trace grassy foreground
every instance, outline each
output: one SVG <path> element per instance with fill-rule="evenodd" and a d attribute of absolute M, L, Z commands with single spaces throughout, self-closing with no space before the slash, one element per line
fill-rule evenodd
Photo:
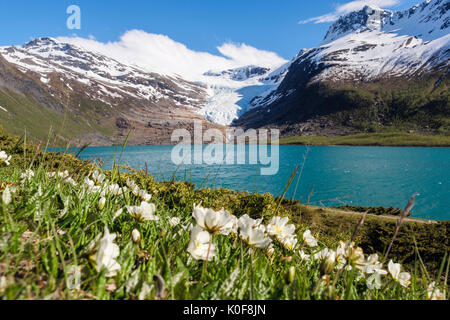
<path fill-rule="evenodd" d="M 443 147 L 450 147 L 450 136 L 442 135 L 423 135 L 398 132 L 399 133 L 367 133 L 344 136 L 334 137 L 313 136 L 309 137 L 305 136 L 300 136 L 281 138 L 280 141 L 280 145 L 313 145 L 322 146 L 326 145 L 359 146 L 392 146 Z"/>
<path fill-rule="evenodd" d="M 0 150 L 4 151 L 0 168 L 1 193 L 0 228 L 0 297 L 6 299 L 446 299 L 450 259 L 448 255 L 448 223 L 409 220 L 405 222 L 387 258 L 383 256 L 394 232 L 397 218 L 368 215 L 363 222 L 359 213 L 306 206 L 269 195 L 253 195 L 226 190 L 198 190 L 191 184 L 179 182 L 157 182 L 144 172 L 119 173 L 117 166 L 111 171 L 103 172 L 90 163 L 83 162 L 70 155 L 46 153 L 18 138 L 0 134 Z M 214 231 L 201 231 L 197 238 L 190 226 L 202 225 L 198 216 L 193 217 L 194 204 L 201 204 L 206 208 L 213 208 L 214 214 L 240 218 L 239 223 L 228 230 L 219 227 Z M 294 224 L 294 231 L 287 225 L 273 222 L 272 217 L 288 217 Z M 263 222 L 251 224 L 251 218 L 261 218 Z M 235 216 L 217 210 L 224 208 Z"/>

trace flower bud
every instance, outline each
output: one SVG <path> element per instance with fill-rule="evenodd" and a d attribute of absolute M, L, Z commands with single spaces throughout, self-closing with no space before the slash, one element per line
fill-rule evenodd
<path fill-rule="evenodd" d="M 320 271 L 321 271 L 323 275 L 329 275 L 333 272 L 335 265 L 336 256 L 334 252 L 332 252 L 327 255 L 327 256 L 322 262 L 320 267 Z"/>
<path fill-rule="evenodd" d="M 6 186 L 5 190 L 3 192 L 2 196 L 2 200 L 5 206 L 10 204 L 12 200 L 12 196 L 10 190 L 8 186 Z"/>
<path fill-rule="evenodd" d="M 120 208 L 114 213 L 113 220 L 113 221 L 117 219 L 123 212 L 123 210 L 124 209 Z"/>
<path fill-rule="evenodd" d="M 135 228 L 132 232 L 132 238 L 134 243 L 136 243 L 136 244 L 141 242 L 141 237 L 140 232 L 136 229 Z"/>
<path fill-rule="evenodd" d="M 287 274 L 287 279 L 286 279 L 288 284 L 292 283 L 294 280 L 296 271 L 294 266 L 291 266 L 289 269 L 289 270 Z"/>
<path fill-rule="evenodd" d="M 99 210 L 103 210 L 105 206 L 106 202 L 106 198 L 105 197 L 101 197 L 98 204 L 98 208 Z"/>
<path fill-rule="evenodd" d="M 270 245 L 269 246 L 266 251 L 267 255 L 271 256 L 275 253 L 275 249 L 272 244 Z"/>

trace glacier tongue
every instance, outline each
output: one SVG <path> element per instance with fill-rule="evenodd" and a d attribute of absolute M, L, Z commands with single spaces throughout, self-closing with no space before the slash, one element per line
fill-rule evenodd
<path fill-rule="evenodd" d="M 255 97 L 264 96 L 276 89 L 286 73 L 289 62 L 281 67 L 272 69 L 253 66 L 248 66 L 235 69 L 220 71 L 210 71 L 205 73 L 201 83 L 207 85 L 208 89 L 208 98 L 206 104 L 196 112 L 212 122 L 226 126 L 230 125 L 243 114 L 249 110 L 257 106 L 254 100 Z"/>

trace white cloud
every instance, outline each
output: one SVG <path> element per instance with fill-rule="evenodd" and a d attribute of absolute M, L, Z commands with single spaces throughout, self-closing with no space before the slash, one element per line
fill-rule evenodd
<path fill-rule="evenodd" d="M 304 20 L 300 21 L 299 24 L 304 24 L 312 22 L 317 23 L 327 23 L 336 21 L 339 17 L 343 15 L 354 11 L 361 10 L 364 6 L 369 5 L 373 5 L 378 7 L 382 7 L 386 8 L 394 6 L 400 3 L 402 0 L 357 0 L 353 1 L 343 4 L 337 5 L 334 11 L 330 13 L 316 17 L 314 17 Z"/>
<path fill-rule="evenodd" d="M 69 43 L 91 50 L 101 53 L 122 62 L 134 64 L 151 72 L 158 72 L 168 74 L 176 74 L 193 81 L 200 79 L 202 74 L 210 70 L 222 70 L 250 65 L 256 65 L 264 67 L 276 67 L 282 65 L 286 61 L 275 53 L 257 49 L 245 44 L 240 44 L 226 43 L 217 48 L 222 55 L 215 55 L 210 53 L 191 50 L 183 44 L 175 41 L 164 35 L 148 33 L 140 30 L 127 31 L 117 42 L 102 43 L 92 38 L 87 39 L 78 37 L 61 37 L 57 40 Z"/>

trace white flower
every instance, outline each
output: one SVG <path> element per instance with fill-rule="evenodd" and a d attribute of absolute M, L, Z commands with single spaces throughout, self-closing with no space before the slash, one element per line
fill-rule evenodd
<path fill-rule="evenodd" d="M 131 191 L 132 192 L 134 196 L 139 197 L 139 194 L 141 190 L 140 189 L 137 185 L 136 187 L 132 188 Z"/>
<path fill-rule="evenodd" d="M 294 235 L 290 235 L 292 236 L 286 236 L 282 238 L 279 239 L 280 243 L 287 249 L 290 250 L 294 250 L 296 247 L 298 241 L 296 236 Z"/>
<path fill-rule="evenodd" d="M 275 236 L 280 243 L 287 249 L 291 250 L 295 249 L 298 241 L 296 236 L 294 234 L 295 230 L 295 226 L 292 224 L 286 224 L 290 221 L 287 217 L 283 218 L 279 217 L 273 217 L 271 221 L 267 227 L 267 231 L 270 235 Z"/>
<path fill-rule="evenodd" d="M 2 196 L 2 200 L 4 204 L 5 205 L 9 205 L 12 201 L 12 197 L 11 192 L 8 186 L 6 186 L 5 190 L 3 192 Z"/>
<path fill-rule="evenodd" d="M 308 260 L 310 259 L 310 255 L 306 254 L 303 250 L 299 250 L 298 252 L 301 259 L 302 260 Z"/>
<path fill-rule="evenodd" d="M 175 227 L 181 223 L 181 218 L 176 217 L 172 217 L 174 218 L 169 219 L 169 224 L 173 227 Z"/>
<path fill-rule="evenodd" d="M 51 178 L 55 178 L 56 176 L 56 172 L 49 172 L 45 175 L 47 175 L 47 177 L 51 179 Z"/>
<path fill-rule="evenodd" d="M 68 170 L 63 171 L 65 172 L 58 172 L 58 176 L 63 179 L 65 179 L 69 177 L 69 175 L 70 175 Z"/>
<path fill-rule="evenodd" d="M 191 236 L 187 251 L 191 254 L 194 259 L 199 260 L 206 260 L 208 255 L 208 260 L 213 259 L 216 255 L 216 249 L 214 244 L 210 242 L 211 240 L 211 234 L 199 226 L 195 226 L 191 232 Z M 209 250 L 209 256 L 208 253 L 208 248 Z"/>
<path fill-rule="evenodd" d="M 427 293 L 427 298 L 430 300 L 445 300 L 445 295 L 444 293 L 440 291 L 440 289 L 436 287 L 436 283 L 434 282 L 433 282 L 428 286 Z"/>
<path fill-rule="evenodd" d="M 225 224 L 222 228 L 221 234 L 226 235 L 233 234 L 237 234 L 238 232 L 238 218 L 235 216 L 222 209 L 221 211 L 223 211 L 227 214 L 229 215 L 228 223 Z"/>
<path fill-rule="evenodd" d="M 126 181 L 126 185 L 131 189 L 135 189 L 133 188 L 137 187 L 136 182 L 134 180 L 128 179 Z"/>
<path fill-rule="evenodd" d="M 388 267 L 389 273 L 392 275 L 393 279 L 400 283 L 403 287 L 407 287 L 410 285 L 410 281 L 411 275 L 407 272 L 401 272 L 401 265 L 398 263 L 394 263 L 391 259 L 388 265 Z"/>
<path fill-rule="evenodd" d="M 247 215 L 245 215 L 238 220 L 238 224 L 240 232 L 240 237 L 250 245 L 259 248 L 266 248 L 271 244 L 272 240 L 266 236 L 266 232 L 265 228 L 261 223 L 262 220 L 255 220 L 251 218 Z"/>
<path fill-rule="evenodd" d="M 85 177 L 84 182 L 86 186 L 88 193 L 94 194 L 100 192 L 101 188 L 101 187 L 96 185 L 94 181 L 91 180 L 87 177 Z M 102 194 L 104 193 L 103 191 Z"/>
<path fill-rule="evenodd" d="M 49 179 L 52 179 L 57 177 L 61 178 L 64 182 L 71 184 L 74 186 L 78 185 L 77 184 L 70 176 L 70 174 L 68 170 L 63 171 L 65 172 L 49 172 L 46 174 Z"/>
<path fill-rule="evenodd" d="M 112 184 L 108 186 L 107 189 L 109 193 L 115 196 L 118 196 L 121 192 L 120 186 L 117 184 Z"/>
<path fill-rule="evenodd" d="M 199 226 L 205 230 L 213 234 L 218 233 L 226 235 L 230 234 L 234 230 L 237 221 L 233 215 L 223 209 L 217 212 L 211 209 L 206 209 L 200 206 L 194 205 L 193 216 Z"/>
<path fill-rule="evenodd" d="M 311 247 L 316 247 L 318 245 L 318 241 L 312 235 L 310 230 L 306 230 L 303 235 L 303 239 L 304 243 Z"/>
<path fill-rule="evenodd" d="M 92 175 L 92 178 L 97 185 L 101 185 L 105 179 L 107 177 L 103 174 L 100 174 L 99 171 L 96 170 Z"/>
<path fill-rule="evenodd" d="M 375 270 L 369 278 L 367 278 L 366 283 L 367 287 L 372 290 L 375 289 L 380 289 L 382 284 L 381 279 L 381 275 L 384 274 L 388 273 L 384 271 L 385 273 L 380 272 L 380 270 Z"/>
<path fill-rule="evenodd" d="M 5 163 L 8 167 L 10 164 L 11 156 L 8 156 L 5 151 L 0 150 L 0 163 Z"/>
<path fill-rule="evenodd" d="M 141 196 L 139 194 L 141 190 L 140 189 L 137 185 L 135 181 L 130 179 L 127 179 L 126 184 L 133 194 L 137 197 Z"/>
<path fill-rule="evenodd" d="M 256 220 L 251 218 L 246 214 L 238 219 L 238 227 L 241 228 L 257 227 L 261 226 L 262 222 L 262 219 L 256 219 Z"/>
<path fill-rule="evenodd" d="M 114 234 L 110 234 L 110 233 L 107 227 L 105 227 L 104 234 L 98 245 L 96 252 L 91 256 L 91 258 L 95 265 L 97 271 L 100 272 L 102 268 L 106 268 L 107 272 L 106 277 L 114 277 L 121 268 L 119 264 L 115 259 L 119 256 L 120 252 L 119 247 L 115 244 L 113 242 L 117 236 Z"/>
<path fill-rule="evenodd" d="M 294 234 L 295 230 L 295 226 L 292 224 L 286 224 L 290 221 L 287 217 L 283 218 L 276 216 L 278 217 L 273 217 L 269 224 L 267 226 L 267 231 L 270 235 L 275 236 L 279 239 L 292 236 Z"/>
<path fill-rule="evenodd" d="M 35 174 L 34 173 L 32 170 L 29 169 L 27 170 L 23 173 L 21 175 L 20 179 L 23 180 L 31 180 L 31 178 L 33 178 Z"/>
<path fill-rule="evenodd" d="M 330 258 L 328 257 L 336 258 L 336 252 L 330 249 L 326 248 L 325 248 L 320 251 L 314 254 L 313 257 L 314 259 L 319 260 L 324 260 Z"/>
<path fill-rule="evenodd" d="M 127 210 L 133 218 L 134 218 L 140 221 L 158 221 L 159 217 L 155 215 L 156 210 L 156 206 L 152 203 L 142 202 L 140 206 L 126 206 Z"/>
<path fill-rule="evenodd" d="M 355 248 L 353 242 L 349 244 L 341 241 L 336 251 L 337 260 L 338 264 L 338 268 L 342 268 L 346 265 L 348 259 L 348 269 L 351 270 L 352 266 L 354 266 L 360 269 L 363 269 L 366 263 L 363 252 L 362 248 L 358 247 Z"/>
<path fill-rule="evenodd" d="M 378 260 L 379 258 L 377 254 L 371 254 L 367 259 L 361 269 L 364 273 L 368 274 L 372 274 L 376 272 L 383 275 L 387 274 L 387 271 L 383 270 L 382 267 L 382 263 Z"/>
<path fill-rule="evenodd" d="M 141 237 L 140 232 L 136 229 L 135 228 L 132 232 L 132 238 L 134 243 L 139 243 L 141 241 Z"/>
<path fill-rule="evenodd" d="M 143 201 L 147 202 L 151 200 L 152 196 L 152 195 L 149 194 L 145 191 L 147 190 L 140 190 L 138 194 L 142 201 Z"/>
<path fill-rule="evenodd" d="M 72 178 L 68 177 L 70 178 L 66 178 L 64 181 L 74 186 L 78 186 L 77 185 L 76 181 Z"/>

